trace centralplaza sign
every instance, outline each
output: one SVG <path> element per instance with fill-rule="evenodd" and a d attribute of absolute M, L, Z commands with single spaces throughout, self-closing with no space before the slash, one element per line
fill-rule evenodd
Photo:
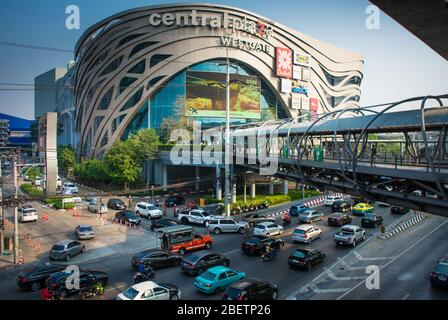
<path fill-rule="evenodd" d="M 209 27 L 213 29 L 219 28 L 230 29 L 234 32 L 237 31 L 243 31 L 257 36 L 261 38 L 268 39 L 273 36 L 273 29 L 261 20 L 258 20 L 257 22 L 247 19 L 247 17 L 242 18 L 231 16 L 227 13 L 224 13 L 220 15 L 203 13 L 199 14 L 196 10 L 193 10 L 189 13 L 154 13 L 149 16 L 149 23 L 153 26 L 158 26 L 162 25 L 169 26 L 175 25 L 178 26 L 194 26 Z"/>

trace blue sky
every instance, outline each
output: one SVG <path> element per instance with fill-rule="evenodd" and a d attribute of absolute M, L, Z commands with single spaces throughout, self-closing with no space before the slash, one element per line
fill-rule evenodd
<path fill-rule="evenodd" d="M 371 31 L 365 27 L 366 9 L 370 2 L 362 0 L 315 0 L 311 1 L 293 0 L 253 0 L 225 1 L 215 0 L 210 2 L 236 6 L 259 14 L 323 41 L 361 53 L 364 57 L 365 63 L 361 100 L 362 106 L 394 101 L 412 96 L 447 93 L 446 76 L 448 72 L 448 62 L 386 15 L 380 14 L 380 29 Z M 178 1 L 126 0 L 42 0 L 37 1 L 11 0 L 0 0 L 0 42 L 10 42 L 67 49 L 71 50 L 84 31 L 91 25 L 100 20 L 120 11 L 141 6 L 164 3 L 170 3 Z M 31 85 L 20 91 L 4 90 L 14 88 L 2 85 L 6 83 L 32 84 L 35 76 L 57 66 L 65 66 L 68 61 L 73 58 L 71 54 L 11 47 L 0 45 L 0 112 L 28 118 L 34 117 L 34 96 Z M 65 28 L 65 7 L 73 4 L 79 6 L 81 13 L 81 29 L 70 31 Z"/>

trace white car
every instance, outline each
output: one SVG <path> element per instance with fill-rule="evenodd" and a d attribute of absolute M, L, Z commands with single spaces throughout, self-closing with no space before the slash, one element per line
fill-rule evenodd
<path fill-rule="evenodd" d="M 159 209 L 154 205 L 150 203 L 142 202 L 136 204 L 135 209 L 136 214 L 142 217 L 144 217 L 148 219 L 160 218 L 163 214 L 161 210 Z"/>
<path fill-rule="evenodd" d="M 173 285 L 164 283 L 162 284 L 158 284 L 152 281 L 146 281 L 134 285 L 130 287 L 126 290 L 117 296 L 117 300 L 177 300 L 181 299 L 181 292 L 178 287 Z"/>
<path fill-rule="evenodd" d="M 322 230 L 319 228 L 315 226 L 308 224 L 304 224 L 306 225 L 301 225 L 295 228 L 295 229 L 292 236 L 292 240 L 296 242 L 301 242 L 310 244 L 313 240 L 318 239 L 322 237 Z"/>
<path fill-rule="evenodd" d="M 71 183 L 65 183 L 64 186 L 64 194 L 78 194 L 78 188 L 75 184 Z"/>
<path fill-rule="evenodd" d="M 19 214 L 18 219 L 21 222 L 38 221 L 39 217 L 38 218 L 37 210 L 31 206 L 29 205 L 27 205 L 20 208 L 19 207 L 18 214 Z"/>
<path fill-rule="evenodd" d="M 211 216 L 205 211 L 201 209 L 194 209 L 187 212 L 180 212 L 178 216 L 178 218 L 181 222 L 183 224 L 192 223 L 207 226 L 209 223 L 212 216 Z"/>
<path fill-rule="evenodd" d="M 283 232 L 283 227 L 271 222 L 264 222 L 256 225 L 254 229 L 253 234 L 254 236 L 258 236 L 269 237 L 275 235 L 281 235 Z"/>
<path fill-rule="evenodd" d="M 342 200 L 342 198 L 341 197 L 331 196 L 327 196 L 323 203 L 326 206 L 332 206 L 334 202 Z"/>
<path fill-rule="evenodd" d="M 99 213 L 104 214 L 108 212 L 108 210 L 107 206 L 103 203 L 102 202 L 99 206 L 99 209 L 98 207 L 96 198 L 93 198 L 92 202 L 91 200 L 88 206 L 88 210 L 94 213 Z"/>

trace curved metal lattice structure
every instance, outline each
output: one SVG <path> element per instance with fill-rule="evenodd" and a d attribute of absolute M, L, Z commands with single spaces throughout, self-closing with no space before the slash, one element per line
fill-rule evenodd
<path fill-rule="evenodd" d="M 231 133 L 234 138 L 241 136 L 260 136 L 261 132 L 288 145 L 288 149 L 296 151 L 286 156 L 283 152 L 278 154 L 278 177 L 316 186 L 320 188 L 362 196 L 381 201 L 404 206 L 415 209 L 448 216 L 448 154 L 447 150 L 448 104 L 448 95 L 416 97 L 387 105 L 380 112 L 369 108 L 350 109 L 334 111 L 320 116 L 312 122 L 300 123 L 294 118 L 279 126 L 260 125 L 258 128 L 236 129 Z M 395 108 L 399 108 L 410 104 L 414 109 L 393 112 Z M 245 165 L 255 171 L 258 167 Z M 428 107 L 430 100 L 437 102 Z M 346 116 L 349 112 L 357 116 Z"/>

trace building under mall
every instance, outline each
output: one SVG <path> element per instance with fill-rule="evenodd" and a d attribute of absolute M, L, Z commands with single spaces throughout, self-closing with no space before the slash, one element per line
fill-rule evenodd
<path fill-rule="evenodd" d="M 328 112 L 334 110 L 357 107 L 359 103 L 363 63 L 363 57 L 357 53 L 325 43 L 262 16 L 242 9 L 220 5 L 206 4 L 166 4 L 133 9 L 116 14 L 90 27 L 76 43 L 74 62 L 69 70 L 73 99 L 67 98 L 67 104 L 57 106 L 58 112 L 64 113 L 71 138 L 63 138 L 77 147 L 81 158 L 101 158 L 106 150 L 116 141 L 125 138 L 140 128 L 154 128 L 159 130 L 166 119 L 193 118 L 201 123 L 203 128 L 223 125 L 225 118 L 225 88 L 222 84 L 226 81 L 227 59 L 231 62 L 231 124 L 268 121 L 272 119 L 295 118 L 301 115 Z M 166 170 L 166 164 L 158 163 L 146 172 L 148 179 L 157 183 L 160 172 L 164 183 L 180 176 L 176 170 Z"/>

